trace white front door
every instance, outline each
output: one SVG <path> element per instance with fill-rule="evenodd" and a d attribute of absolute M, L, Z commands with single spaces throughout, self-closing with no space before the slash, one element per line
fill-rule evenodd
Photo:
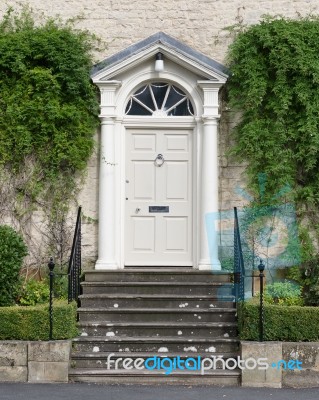
<path fill-rule="evenodd" d="M 192 130 L 158 129 L 131 129 L 126 131 L 126 201 L 125 232 L 125 266 L 193 266 L 192 246 Z"/>

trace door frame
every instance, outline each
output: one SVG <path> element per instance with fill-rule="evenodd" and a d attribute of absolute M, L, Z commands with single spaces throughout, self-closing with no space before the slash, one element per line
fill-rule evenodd
<path fill-rule="evenodd" d="M 193 208 L 193 265 L 195 269 L 206 270 L 220 270 L 218 255 L 219 232 L 207 217 L 212 217 L 214 222 L 219 219 L 218 152 L 219 90 L 228 79 L 221 65 L 161 32 L 146 40 L 131 46 L 122 52 L 110 57 L 96 67 L 92 75 L 93 82 L 100 88 L 100 115 L 101 123 L 99 149 L 100 149 L 98 215 L 98 257 L 94 269 L 105 270 L 124 269 L 124 248 L 125 170 L 125 128 L 130 127 L 165 127 L 194 129 L 193 170 L 194 193 Z M 195 117 L 157 117 L 127 116 L 125 112 L 128 99 L 141 85 L 151 82 L 165 81 L 180 87 L 187 95 L 192 103 Z M 160 72 L 154 70 L 154 60 L 158 51 L 165 56 L 165 70 Z"/>
<path fill-rule="evenodd" d="M 121 203 L 121 241 L 120 264 L 122 268 L 127 268 L 131 266 L 125 266 L 125 251 L 126 245 L 125 240 L 126 204 L 126 199 L 125 195 L 126 191 L 126 168 L 128 160 L 126 153 L 126 136 L 128 130 L 133 129 L 157 129 L 164 130 L 162 129 L 187 130 L 191 131 L 192 139 L 191 159 L 192 167 L 192 213 L 191 217 L 192 227 L 191 239 L 192 267 L 193 268 L 197 267 L 198 247 L 198 230 L 194 228 L 198 226 L 198 214 L 199 216 L 198 203 L 199 184 L 198 175 L 198 144 L 197 125 L 194 117 L 171 117 L 155 119 L 154 117 L 146 117 L 142 118 L 138 117 L 128 117 L 123 120 L 123 128 L 121 131 L 122 162 L 121 175 L 120 181 L 122 182 L 121 191 L 122 189 L 121 198 L 123 199 Z"/>

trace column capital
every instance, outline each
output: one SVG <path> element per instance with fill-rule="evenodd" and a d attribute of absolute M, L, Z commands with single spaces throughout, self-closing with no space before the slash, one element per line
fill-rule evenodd
<path fill-rule="evenodd" d="M 100 111 L 101 109 L 100 117 L 101 119 L 106 118 L 115 117 L 116 113 L 115 100 L 115 94 L 118 88 L 121 86 L 122 82 L 121 81 L 109 80 L 111 81 L 100 82 L 98 81 L 94 82 L 99 88 L 101 97 L 100 102 Z"/>
<path fill-rule="evenodd" d="M 115 80 L 101 81 L 93 79 L 93 83 L 96 84 L 99 88 L 101 92 L 104 91 L 114 91 L 119 87 L 121 86 L 122 82 L 123 81 Z"/>
<path fill-rule="evenodd" d="M 218 82 L 210 80 L 198 80 L 197 82 L 198 86 L 202 88 L 204 92 L 205 91 L 214 90 L 220 91 L 218 90 L 223 86 L 225 82 Z"/>
<path fill-rule="evenodd" d="M 210 81 L 197 81 L 199 87 L 203 90 L 204 98 L 203 106 L 204 110 L 203 118 L 220 118 L 219 111 L 219 98 L 218 100 L 219 89 L 224 84 L 220 82 Z"/>

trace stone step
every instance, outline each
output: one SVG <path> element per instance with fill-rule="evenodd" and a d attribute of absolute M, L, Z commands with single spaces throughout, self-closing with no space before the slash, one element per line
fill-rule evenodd
<path fill-rule="evenodd" d="M 70 380 L 80 382 L 111 383 L 182 384 L 239 385 L 240 381 L 240 371 L 223 369 L 221 359 L 217 366 L 201 375 L 200 371 L 186 371 L 178 370 L 166 375 L 164 371 L 134 370 L 125 370 L 122 358 L 148 358 L 154 356 L 173 358 L 178 356 L 182 359 L 199 357 L 205 358 L 221 356 L 225 360 L 238 356 L 239 342 L 237 336 L 236 311 L 233 293 L 232 274 L 222 272 L 196 271 L 190 268 L 165 268 L 128 268 L 118 271 L 93 271 L 86 273 L 84 282 L 82 282 L 83 293 L 80 297 L 81 305 L 78 311 L 81 336 L 73 340 L 70 376 Z M 110 353 L 114 353 L 114 360 L 117 360 L 118 369 L 107 369 L 107 358 Z"/>
<path fill-rule="evenodd" d="M 221 370 L 207 371 L 203 376 L 199 373 L 195 374 L 194 371 L 177 371 L 168 375 L 161 371 L 140 371 L 136 370 L 132 371 L 120 370 L 94 369 L 71 369 L 69 373 L 69 379 L 73 382 L 78 382 L 112 384 L 141 384 L 156 385 L 160 384 L 171 385 L 199 385 L 222 386 L 239 386 L 241 377 L 240 371 L 235 370 L 231 371 L 227 370 Z"/>
<path fill-rule="evenodd" d="M 154 308 L 153 309 L 145 308 L 134 309 L 124 308 L 120 309 L 116 308 L 112 309 L 90 308 L 81 308 L 78 309 L 79 321 L 82 322 L 88 321 L 113 323 L 120 322 L 160 322 L 164 323 L 169 322 L 236 322 L 236 310 L 229 308 L 219 308 L 203 309 L 197 308 L 189 309 L 183 308 L 179 309 L 175 308 L 158 309 Z"/>
<path fill-rule="evenodd" d="M 117 369 L 123 369 L 123 359 L 128 358 L 135 360 L 139 358 L 147 359 L 147 358 L 155 356 L 162 358 L 176 359 L 178 357 L 182 360 L 193 358 L 201 357 L 201 359 L 209 358 L 216 359 L 215 368 L 218 369 L 226 368 L 221 359 L 225 361 L 231 358 L 237 360 L 238 354 L 236 353 L 199 353 L 193 354 L 195 353 L 159 353 L 155 354 L 139 352 L 137 353 L 116 352 L 112 353 L 104 353 L 101 352 L 97 353 L 74 353 L 72 356 L 71 365 L 72 369 L 77 368 L 81 369 L 86 368 L 94 369 L 101 368 L 108 368 L 108 357 L 112 354 L 112 361 L 109 368 L 115 369 L 115 361 Z"/>
<path fill-rule="evenodd" d="M 221 296 L 233 296 L 233 284 L 227 283 L 186 282 L 108 282 L 85 282 L 87 281 L 81 283 L 83 290 L 83 294 L 116 294 L 120 296 L 123 294 L 128 294 L 143 295 L 147 294 L 158 295 L 164 294 L 179 295 L 190 295 L 209 296 L 209 295 L 218 297 Z"/>
<path fill-rule="evenodd" d="M 97 271 L 89 271 L 85 273 L 85 281 L 90 282 L 99 282 L 103 281 L 108 282 L 135 282 L 139 281 L 150 282 L 154 281 L 157 282 L 183 282 L 187 281 L 196 282 L 204 282 L 208 283 L 217 282 L 231 282 L 232 274 L 221 271 L 200 271 L 189 268 L 172 268 L 159 267 L 155 268 L 126 268 L 121 270 Z"/>
<path fill-rule="evenodd" d="M 94 353 L 103 352 L 144 352 L 155 353 L 178 352 L 194 352 L 195 355 L 197 352 L 210 353 L 236 352 L 239 348 L 239 343 L 238 339 L 232 338 L 218 338 L 214 339 L 207 337 L 198 337 L 186 340 L 186 337 L 157 337 L 153 338 L 147 337 L 119 337 L 121 338 L 113 337 L 109 338 L 103 337 L 81 337 L 73 340 L 73 352 L 90 352 Z"/>
<path fill-rule="evenodd" d="M 134 323 L 125 323 L 121 322 L 115 323 L 110 323 L 89 321 L 87 322 L 80 322 L 78 325 L 82 337 L 91 336 L 102 336 L 111 337 L 115 336 L 120 337 L 138 337 L 142 336 L 153 337 L 180 337 L 188 337 L 188 339 L 199 336 L 214 337 L 237 337 L 237 324 L 232 322 L 216 323 L 166 323 L 165 325 L 162 323 L 144 323 L 140 322 Z"/>
<path fill-rule="evenodd" d="M 176 308 L 221 308 L 235 308 L 234 296 L 224 296 L 219 298 L 215 296 L 198 296 L 190 295 L 186 296 L 160 295 L 122 295 L 120 298 L 118 295 L 98 294 L 88 294 L 80 296 L 81 306 L 85 308 L 91 307 L 94 308 L 112 308 L 117 307 L 122 308 Z"/>

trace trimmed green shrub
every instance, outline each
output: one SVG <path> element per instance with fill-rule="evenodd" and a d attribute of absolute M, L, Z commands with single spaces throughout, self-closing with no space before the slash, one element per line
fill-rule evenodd
<path fill-rule="evenodd" d="M 49 314 L 48 305 L 39 305 L 37 306 L 23 307 L 19 306 L 7 307 L 0 307 L 0 340 L 49 340 Z M 69 304 L 64 301 L 55 301 L 53 309 L 53 339 L 68 339 L 78 336 L 78 331 L 76 325 L 76 303 Z"/>
<path fill-rule="evenodd" d="M 315 341 L 319 340 L 319 308 L 315 307 L 287 306 L 281 306 L 265 304 L 264 311 L 265 320 L 264 331 L 264 339 L 270 341 Z M 240 339 L 244 340 L 259 340 L 259 305 L 248 301 L 240 304 L 238 316 Z"/>
<path fill-rule="evenodd" d="M 22 265 L 23 259 L 28 253 L 27 248 L 21 236 L 12 228 L 3 224 L 0 228 L 0 306 L 8 306 L 14 304 L 21 286 L 20 272 Z"/>
<path fill-rule="evenodd" d="M 38 304 L 48 303 L 49 299 L 50 292 L 48 284 L 46 281 L 38 281 L 34 279 L 29 279 L 22 288 L 22 292 L 20 296 L 18 301 L 20 305 L 27 306 L 34 306 Z"/>

